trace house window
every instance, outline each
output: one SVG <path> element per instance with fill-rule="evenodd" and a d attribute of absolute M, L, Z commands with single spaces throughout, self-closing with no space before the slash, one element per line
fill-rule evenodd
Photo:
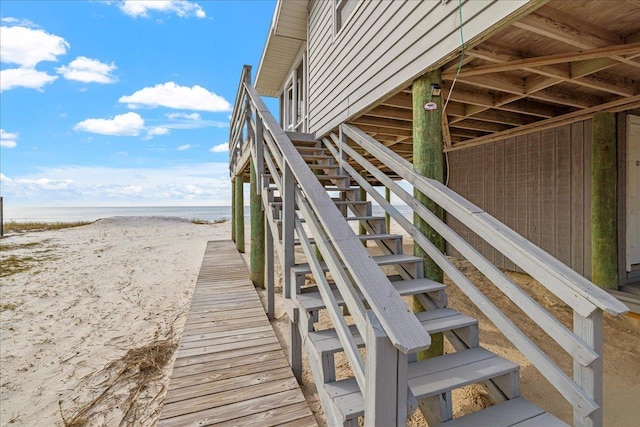
<path fill-rule="evenodd" d="M 293 69 L 283 93 L 280 98 L 281 104 L 281 122 L 284 129 L 288 131 L 307 132 L 307 106 L 306 61 L 306 56 L 303 55 L 297 67 Z"/>
<path fill-rule="evenodd" d="M 334 26 L 336 34 L 342 29 L 344 25 L 348 20 L 356 8 L 360 0 L 334 0 Z"/>

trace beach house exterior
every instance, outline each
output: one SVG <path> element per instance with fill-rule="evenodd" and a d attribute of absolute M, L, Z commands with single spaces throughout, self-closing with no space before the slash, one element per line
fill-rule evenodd
<path fill-rule="evenodd" d="M 240 211 L 242 182 L 252 181 L 252 193 L 266 218 L 267 259 L 256 261 L 267 269 L 267 288 L 274 242 L 284 273 L 285 297 L 292 299 L 289 314 L 292 325 L 292 368 L 297 369 L 296 345 L 313 337 L 316 312 L 297 300 L 302 272 L 291 250 L 296 243 L 304 246 L 303 227 L 295 224 L 299 217 L 306 221 L 310 242 L 316 244 L 322 256 L 304 265 L 317 276 L 328 267 L 342 299 L 352 313 L 364 309 L 360 328 L 370 355 L 379 350 L 373 331 L 378 323 L 398 353 L 393 360 L 399 367 L 413 359 L 406 355 L 429 346 L 417 331 L 411 348 L 402 348 L 402 331 L 412 329 L 411 320 L 386 320 L 373 292 L 362 283 L 340 236 L 332 234 L 338 222 L 323 205 L 334 200 L 339 212 L 360 222 L 360 235 L 384 235 L 374 223 L 367 200 L 376 200 L 392 218 L 402 221 L 373 187 L 385 187 L 387 201 L 393 192 L 416 211 L 416 221 L 405 226 L 427 258 L 419 274 L 401 266 L 398 275 L 442 281 L 442 270 L 451 278 L 457 274 L 433 250 L 486 266 L 484 274 L 502 282 L 499 269 L 526 271 L 574 309 L 573 340 L 558 329 L 557 340 L 585 345 L 583 354 L 574 353 L 574 379 L 556 386 L 574 408 L 574 425 L 601 425 L 601 337 L 583 335 L 592 327 L 601 329 L 602 311 L 621 315 L 627 308 L 593 284 L 609 289 L 637 311 L 640 278 L 640 5 L 637 1 L 487 0 L 432 1 L 294 0 L 278 1 L 254 83 L 245 67 L 231 125 L 230 153 L 236 211 Z M 347 402 L 362 402 L 362 412 L 346 413 L 329 370 L 335 354 L 315 343 L 318 352 L 316 382 L 330 384 L 319 393 L 330 423 L 350 425 L 360 416 L 373 425 L 385 415 L 375 409 L 389 399 L 396 422 L 411 396 L 401 392 L 379 401 L 379 386 L 388 381 L 406 390 L 406 371 L 386 378 L 368 357 L 360 378 L 357 370 Z M 449 389 L 423 393 L 408 383 L 430 425 L 451 420 Z M 520 392 L 505 386 L 505 380 L 492 379 L 489 388 L 498 399 L 513 401 Z M 257 95 L 280 98 L 279 124 L 269 115 Z M 360 364 L 345 330 L 336 324 L 338 340 L 354 365 Z M 518 337 L 514 342 L 541 369 L 554 369 Z M 422 290 L 422 308 L 447 306 L 436 291 Z M 446 338 L 468 349 L 475 345 L 461 334 L 445 331 Z M 496 313 L 487 316 L 508 336 L 512 328 Z M 515 296 L 504 290 L 507 295 L 528 312 L 528 296 Z M 415 194 L 407 195 L 395 184 L 402 179 L 413 185 Z M 320 188 L 328 190 L 330 197 L 315 199 Z M 341 265 L 351 273 L 339 280 Z M 349 282 L 359 289 L 349 298 Z M 396 255 L 385 242 L 382 252 Z M 237 234 L 242 218 L 235 216 Z M 363 294 L 367 304 L 357 303 Z"/>

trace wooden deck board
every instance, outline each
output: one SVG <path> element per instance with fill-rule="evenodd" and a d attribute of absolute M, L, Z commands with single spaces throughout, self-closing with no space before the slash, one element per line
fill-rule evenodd
<path fill-rule="evenodd" d="M 287 425 L 316 426 L 315 420 L 293 375 L 265 313 L 257 293 L 248 277 L 248 272 L 240 255 L 231 241 L 208 242 L 174 367 L 158 426 L 203 425 Z"/>

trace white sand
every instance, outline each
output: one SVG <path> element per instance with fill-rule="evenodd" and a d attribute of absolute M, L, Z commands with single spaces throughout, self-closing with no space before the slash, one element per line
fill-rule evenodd
<path fill-rule="evenodd" d="M 104 395 L 84 416 L 87 426 L 118 426 L 125 415 L 130 395 L 135 389 L 132 380 L 115 381 L 122 364 L 118 362 L 130 351 L 168 338 L 178 341 L 207 240 L 230 239 L 230 224 L 200 225 L 171 218 L 111 218 L 86 226 L 57 231 L 25 233 L 0 240 L 0 256 L 32 256 L 31 269 L 0 278 L 0 425 L 41 426 L 63 426 L 59 403 L 67 421 L 99 396 Z M 636 405 L 640 392 L 640 322 L 627 317 L 615 319 L 605 316 L 605 425 L 631 427 L 640 419 L 640 406 Z M 452 307 L 480 318 L 482 344 L 522 365 L 523 393 L 539 405 L 571 422 L 571 410 L 538 372 L 530 366 L 455 287 L 451 286 L 448 299 Z M 129 425 L 153 426 L 157 420 L 168 383 L 171 360 L 162 374 L 149 383 L 135 398 L 137 412 L 128 414 Z M 570 314 L 544 291 L 533 287 L 531 293 L 560 319 L 570 324 Z M 457 403 L 456 414 L 484 407 L 482 392 L 475 392 Z M 287 321 L 278 300 L 278 321 L 273 323 L 282 343 L 286 345 Z M 322 412 L 312 384 L 302 387 L 322 423 Z M 486 288 L 486 280 L 477 273 L 467 271 L 473 281 Z M 554 344 L 546 339 L 538 341 L 542 348 L 554 355 Z M 531 323 L 516 313 L 513 319 L 525 329 Z M 570 362 L 561 363 L 566 372 L 571 372 Z M 419 418 L 411 421 L 413 426 L 425 425 Z M 523 276 L 518 281 L 525 285 L 531 280 Z M 408 239 L 406 251 L 412 250 Z"/>
<path fill-rule="evenodd" d="M 120 360 L 128 351 L 171 336 L 174 330 L 181 333 L 207 240 L 230 239 L 230 224 L 199 225 L 178 219 L 121 217 L 100 220 L 91 225 L 55 231 L 25 233 L 1 239 L 2 256 L 27 255 L 36 258 L 27 271 L 1 278 L 0 405 L 0 425 L 44 426 L 63 425 L 58 401 L 68 422 L 85 404 L 101 394 L 115 378 L 119 367 L 100 373 L 108 364 Z M 89 425 L 119 425 L 131 384 L 119 382 L 90 412 Z M 135 415 L 136 425 L 153 425 L 164 396 L 165 381 L 149 384 L 138 399 L 139 407 L 148 407 Z M 27 249 L 15 249 L 30 244 Z"/>

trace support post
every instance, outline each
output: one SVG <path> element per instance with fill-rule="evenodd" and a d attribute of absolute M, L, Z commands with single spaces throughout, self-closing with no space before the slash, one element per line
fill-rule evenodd
<path fill-rule="evenodd" d="M 253 284 L 257 287 L 264 288 L 265 286 L 264 280 L 265 274 L 264 270 L 265 260 L 265 233 L 264 212 L 262 209 L 262 201 L 259 193 L 260 187 L 253 158 L 250 158 L 250 214 L 251 240 L 250 263 L 250 273 Z"/>
<path fill-rule="evenodd" d="M 231 181 L 231 238 L 234 243 L 236 242 L 235 218 L 235 200 L 236 196 L 235 191 L 235 178 L 232 178 Z"/>
<path fill-rule="evenodd" d="M 244 221 L 244 209 L 243 174 L 241 173 L 235 177 L 234 189 L 235 187 L 235 204 L 234 202 L 235 210 L 235 219 L 234 223 L 235 227 L 236 247 L 239 252 L 243 253 L 245 252 Z"/>
<path fill-rule="evenodd" d="M 440 96 L 432 96 L 431 92 L 432 85 L 442 86 L 440 71 L 439 69 L 427 73 L 413 82 L 412 90 L 413 102 L 413 169 L 422 176 L 444 182 L 444 166 L 442 120 L 442 101 Z M 442 283 L 444 274 L 437 264 L 414 242 L 414 255 L 424 257 L 424 277 Z M 414 226 L 432 242 L 444 253 L 445 249 L 444 239 L 437 233 L 418 215 L 414 212 Z M 438 356 L 443 354 L 443 334 L 432 334 L 432 344 L 430 348 L 418 355 L 419 359 Z M 414 197 L 441 219 L 444 219 L 444 210 L 420 192 L 414 189 Z M 412 302 L 414 311 L 422 311 L 423 307 L 415 297 Z"/>
<path fill-rule="evenodd" d="M 266 249 L 265 254 L 265 264 L 264 264 L 266 288 L 267 300 L 267 315 L 270 321 L 275 319 L 275 297 L 274 258 L 274 246 L 273 237 L 269 228 L 268 219 L 264 216 L 265 245 Z"/>
<path fill-rule="evenodd" d="M 389 234 L 391 233 L 391 220 L 390 215 L 389 213 L 385 211 L 385 219 L 386 233 Z M 385 200 L 388 202 L 392 201 L 391 200 L 391 192 L 389 188 L 385 186 Z"/>
<path fill-rule="evenodd" d="M 587 345 L 601 356 L 588 366 L 584 366 L 574 359 L 573 365 L 574 381 L 599 405 L 599 409 L 590 414 L 588 417 L 584 417 L 581 412 L 574 409 L 574 421 L 572 425 L 590 427 L 599 427 L 603 425 L 603 362 L 602 358 L 603 352 L 603 312 L 600 310 L 596 310 L 588 317 L 583 317 L 574 310 L 573 321 L 573 325 L 574 333 Z"/>
<path fill-rule="evenodd" d="M 295 286 L 291 279 L 290 269 L 294 265 L 295 257 L 294 249 L 295 211 L 295 179 L 290 167 L 286 162 L 282 176 L 283 186 L 282 198 L 283 208 L 282 215 L 281 230 L 283 254 L 282 264 L 283 292 L 285 298 L 290 298 L 292 291 Z"/>
<path fill-rule="evenodd" d="M 592 274 L 591 281 L 602 288 L 618 289 L 617 206 L 617 183 L 616 144 L 616 121 L 614 113 L 599 113 L 593 116 L 592 137 L 591 216 Z"/>
<path fill-rule="evenodd" d="M 365 369 L 366 377 L 366 388 L 363 393 L 365 398 L 365 427 L 386 426 L 405 426 L 407 421 L 408 365 L 407 355 L 400 352 L 394 347 L 377 319 L 371 310 L 367 310 L 366 346 L 367 354 Z"/>
<path fill-rule="evenodd" d="M 361 201 L 366 201 L 367 197 L 367 193 L 365 189 L 361 187 L 360 186 L 358 200 Z M 359 224 L 359 235 L 363 235 L 367 234 L 367 232 L 365 227 L 360 221 Z M 362 177 L 366 179 L 367 175 L 367 172 L 368 171 L 364 170 L 360 173 Z M 368 241 L 364 240 L 362 242 L 365 247 L 367 246 L 367 242 Z M 355 211 L 365 212 L 359 208 Z"/>

